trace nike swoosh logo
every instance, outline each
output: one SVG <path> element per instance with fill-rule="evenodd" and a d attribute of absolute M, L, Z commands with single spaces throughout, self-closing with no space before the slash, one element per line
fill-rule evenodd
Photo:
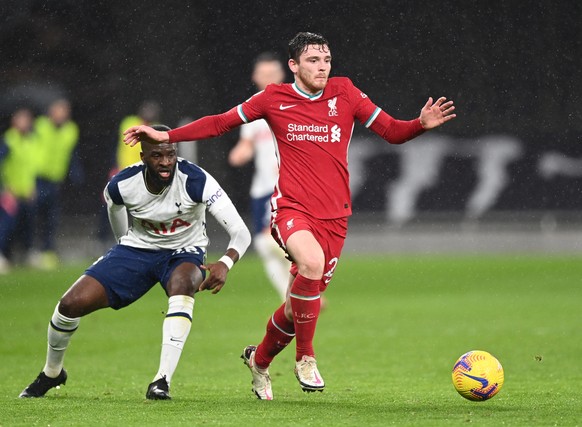
<path fill-rule="evenodd" d="M 477 381 L 481 383 L 482 387 L 482 388 L 486 388 L 488 385 L 488 380 L 484 378 L 480 377 L 473 376 L 466 373 L 461 373 L 465 376 L 472 379 Z"/>
<path fill-rule="evenodd" d="M 315 384 L 321 384 L 322 382 L 322 381 L 315 372 L 314 374 L 315 380 Z"/>
<path fill-rule="evenodd" d="M 172 336 L 170 339 L 170 341 L 179 342 L 183 343 L 182 342 L 184 341 L 176 339 L 175 340 Z"/>
<path fill-rule="evenodd" d="M 296 105 L 296 104 L 284 106 L 285 105 L 281 104 L 280 105 L 279 109 L 282 110 L 284 110 L 295 107 Z"/>
<path fill-rule="evenodd" d="M 301 323 L 300 324 L 312 322 L 312 320 L 300 321 L 302 320 L 297 320 L 297 323 Z"/>

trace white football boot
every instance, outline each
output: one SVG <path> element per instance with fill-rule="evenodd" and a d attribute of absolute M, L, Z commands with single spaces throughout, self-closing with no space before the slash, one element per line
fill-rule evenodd
<path fill-rule="evenodd" d="M 273 400 L 273 395 L 271 385 L 271 381 L 268 369 L 261 369 L 255 366 L 255 360 L 256 346 L 251 345 L 245 348 L 241 356 L 246 366 L 250 369 L 252 376 L 252 383 L 253 387 L 252 390 L 259 400 Z"/>
<path fill-rule="evenodd" d="M 323 379 L 317 368 L 317 363 L 315 358 L 304 355 L 300 361 L 296 362 L 295 371 L 296 378 L 297 378 L 303 391 L 307 392 L 322 391 L 324 390 L 325 384 Z"/>

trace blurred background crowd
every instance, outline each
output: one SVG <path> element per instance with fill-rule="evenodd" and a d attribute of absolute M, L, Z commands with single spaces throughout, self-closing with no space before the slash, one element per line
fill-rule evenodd
<path fill-rule="evenodd" d="M 577 223 L 582 207 L 582 150 L 579 143 L 582 132 L 582 5 L 578 2 L 533 2 L 525 9 L 520 2 L 504 1 L 471 4 L 447 0 L 429 8 L 417 2 L 374 0 L 361 5 L 350 1 L 262 2 L 137 2 L 50 0 L 4 0 L 0 6 L 0 171 L 0 273 L 13 262 L 48 269 L 58 266 L 58 244 L 65 234 L 107 246 L 110 236 L 100 194 L 110 175 L 139 159 L 139 151 L 120 145 L 120 130 L 138 123 L 165 123 L 173 128 L 203 115 L 222 112 L 243 101 L 255 91 L 250 78 L 254 58 L 262 51 L 276 52 L 284 62 L 286 43 L 298 30 L 320 32 L 330 40 L 334 60 L 332 74 L 349 76 L 373 101 L 397 118 L 414 118 L 428 96 L 445 95 L 455 100 L 459 117 L 450 126 L 401 147 L 391 147 L 357 125 L 350 151 L 351 186 L 355 203 L 355 218 L 398 229 L 436 220 L 473 226 L 489 221 L 529 222 L 547 228 Z M 214 140 L 180 146 L 180 154 L 213 172 L 242 212 L 248 213 L 248 189 L 253 167 L 231 168 L 226 160 L 239 135 L 235 132 Z"/>

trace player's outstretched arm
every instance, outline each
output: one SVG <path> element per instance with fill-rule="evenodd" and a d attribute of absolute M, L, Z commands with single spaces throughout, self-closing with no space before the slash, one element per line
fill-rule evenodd
<path fill-rule="evenodd" d="M 149 126 L 143 125 L 131 127 L 123 132 L 124 137 L 123 140 L 126 145 L 133 146 L 142 141 L 153 143 L 165 143 L 169 142 L 169 137 L 168 132 L 164 131 L 158 131 Z"/>
<path fill-rule="evenodd" d="M 454 113 L 455 108 L 452 100 L 447 102 L 445 97 L 439 97 L 433 104 L 433 98 L 430 96 L 427 102 L 422 109 L 420 115 L 420 122 L 424 130 L 427 130 L 435 128 L 457 117 Z"/>

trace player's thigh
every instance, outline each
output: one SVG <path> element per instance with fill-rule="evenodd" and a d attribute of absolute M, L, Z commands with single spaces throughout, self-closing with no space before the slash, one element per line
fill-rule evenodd
<path fill-rule="evenodd" d="M 297 266 L 299 274 L 310 279 L 319 279 L 323 274 L 325 259 L 324 251 L 319 243 L 311 232 L 307 230 L 298 230 L 289 236 L 286 242 L 287 251 Z"/>
<path fill-rule="evenodd" d="M 99 309 L 105 308 L 109 306 L 109 302 L 107 294 L 104 287 L 99 281 L 92 277 L 87 275 L 83 275 L 71 286 L 61 299 L 59 305 L 59 312 L 64 316 L 72 318 L 81 317 Z"/>
<path fill-rule="evenodd" d="M 166 290 L 168 296 L 183 295 L 193 296 L 198 291 L 199 287 L 204 280 L 204 276 L 196 263 L 185 261 L 180 263 L 173 269 L 165 286 Z"/>

